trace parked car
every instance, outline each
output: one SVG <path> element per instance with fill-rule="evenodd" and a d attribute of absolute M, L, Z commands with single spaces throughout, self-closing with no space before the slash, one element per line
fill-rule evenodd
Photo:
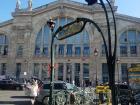
<path fill-rule="evenodd" d="M 121 103 L 123 105 L 128 105 L 129 103 L 130 101 L 131 103 L 131 91 L 132 91 L 129 85 L 121 83 L 122 84 L 115 84 L 116 91 L 117 95 L 118 103 Z"/>
<path fill-rule="evenodd" d="M 24 86 L 24 84 L 19 83 L 13 80 L 0 80 L 0 89 L 5 90 L 23 90 Z"/>
<path fill-rule="evenodd" d="M 140 105 L 140 93 L 138 93 L 134 95 L 134 101 L 136 102 L 133 102 L 137 105 Z"/>
<path fill-rule="evenodd" d="M 59 102 L 60 101 L 64 103 L 60 105 L 62 105 L 69 102 L 70 103 L 75 100 L 74 98 L 74 94 L 72 94 L 76 91 L 78 91 L 78 89 L 75 85 L 62 81 L 54 81 L 53 84 L 54 82 L 53 89 L 53 94 L 55 101 L 55 105 L 57 105 Z M 43 86 L 39 91 L 39 93 L 37 97 L 36 98 L 35 103 L 41 103 L 47 105 L 49 105 L 49 101 L 50 89 L 50 82 L 46 81 L 48 82 L 44 82 Z M 69 99 L 71 100 L 68 100 Z"/>

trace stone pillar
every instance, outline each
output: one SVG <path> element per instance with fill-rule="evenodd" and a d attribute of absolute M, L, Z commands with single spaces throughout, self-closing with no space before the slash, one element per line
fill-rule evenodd
<path fill-rule="evenodd" d="M 71 79 L 72 77 L 71 82 L 72 84 L 74 80 L 75 82 L 75 74 L 74 63 L 71 63 L 71 72 L 72 72 L 71 76 L 72 74 Z"/>
<path fill-rule="evenodd" d="M 42 76 L 42 63 L 39 63 L 39 73 L 38 76 L 40 80 Z"/>
<path fill-rule="evenodd" d="M 66 72 L 67 74 L 66 69 L 66 63 L 63 63 L 64 66 L 63 71 L 64 75 L 63 73 L 63 80 L 66 81 L 66 74 L 67 76 Z"/>
<path fill-rule="evenodd" d="M 81 67 L 80 72 L 80 86 L 83 86 L 83 63 L 80 63 L 80 69 Z"/>

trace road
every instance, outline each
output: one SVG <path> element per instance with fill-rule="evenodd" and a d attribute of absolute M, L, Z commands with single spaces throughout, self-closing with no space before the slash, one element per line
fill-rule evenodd
<path fill-rule="evenodd" d="M 31 103 L 30 98 L 25 96 L 24 93 L 24 91 L 12 91 L 0 90 L 0 105 L 31 105 Z"/>

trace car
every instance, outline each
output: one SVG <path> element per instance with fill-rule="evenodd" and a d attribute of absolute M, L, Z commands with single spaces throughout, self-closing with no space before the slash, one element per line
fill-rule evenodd
<path fill-rule="evenodd" d="M 23 90 L 24 86 L 24 84 L 19 83 L 13 80 L 8 80 L 4 79 L 6 80 L 0 80 L 0 89 L 5 90 Z"/>
<path fill-rule="evenodd" d="M 59 102 L 62 103 L 61 105 L 68 103 L 72 103 L 74 100 L 75 102 L 74 95 L 73 93 L 77 91 L 78 91 L 78 87 L 75 86 L 75 85 L 62 81 L 53 81 L 53 94 L 55 101 L 55 105 L 57 105 Z M 42 87 L 39 91 L 38 95 L 35 100 L 35 103 L 41 103 L 47 105 L 49 104 L 50 88 L 50 83 L 48 80 L 46 83 L 45 81 Z"/>
<path fill-rule="evenodd" d="M 138 93 L 134 95 L 134 102 L 136 105 L 140 105 L 140 93 Z"/>
<path fill-rule="evenodd" d="M 118 103 L 124 104 L 128 104 L 131 100 L 131 93 L 132 91 L 129 85 L 127 84 L 119 83 L 121 84 L 115 84 L 116 91 L 117 95 Z"/>

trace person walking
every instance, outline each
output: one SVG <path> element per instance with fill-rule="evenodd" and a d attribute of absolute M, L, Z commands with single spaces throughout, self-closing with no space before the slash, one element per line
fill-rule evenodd
<path fill-rule="evenodd" d="M 38 94 L 38 85 L 37 81 L 33 80 L 32 89 L 31 88 L 32 93 L 31 91 L 32 95 L 32 100 L 31 101 L 32 105 L 34 105 L 35 99 Z"/>

